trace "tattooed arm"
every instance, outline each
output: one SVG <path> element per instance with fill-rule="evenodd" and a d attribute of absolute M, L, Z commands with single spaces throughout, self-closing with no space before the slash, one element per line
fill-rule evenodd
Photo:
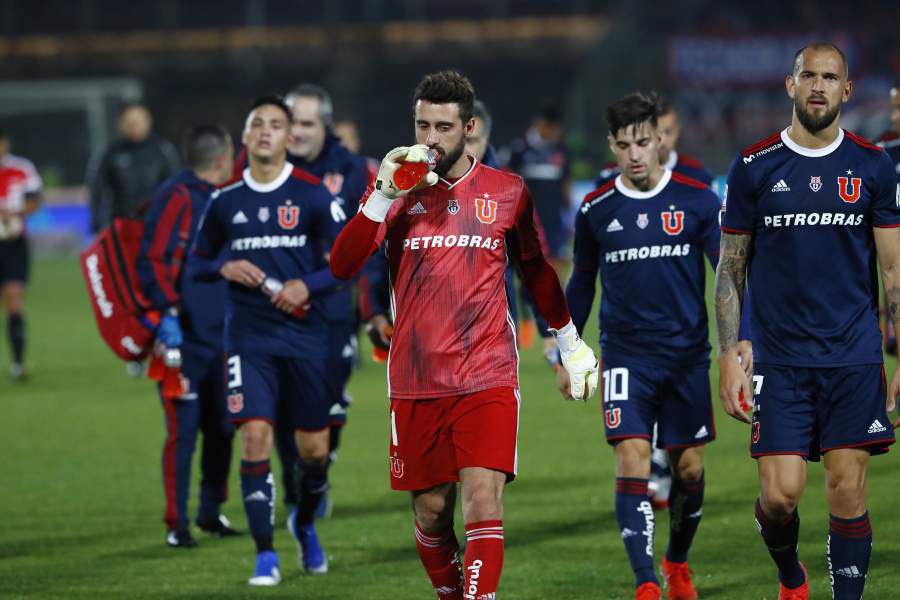
<path fill-rule="evenodd" d="M 747 375 L 738 360 L 738 335 L 741 317 L 741 307 L 744 296 L 747 266 L 752 238 L 750 235 L 723 233 L 721 237 L 720 256 L 715 279 L 715 308 L 718 333 L 719 395 L 726 412 L 736 419 L 746 423 L 751 421 L 742 408 L 742 400 L 748 403 L 751 396 L 749 380 Z"/>
<path fill-rule="evenodd" d="M 896 331 L 900 324 L 900 231 L 896 228 L 874 227 L 874 236 L 877 252 L 882 273 L 883 282 L 887 304 L 888 317 L 892 322 Z M 887 400 L 887 411 L 893 411 L 896 405 L 896 399 L 900 392 L 900 369 L 896 370 L 892 379 Z M 895 430 L 900 424 L 900 416 L 894 422 Z"/>

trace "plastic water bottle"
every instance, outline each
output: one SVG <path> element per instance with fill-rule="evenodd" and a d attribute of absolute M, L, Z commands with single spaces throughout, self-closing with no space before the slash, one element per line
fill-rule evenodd
<path fill-rule="evenodd" d="M 438 152 L 430 148 L 427 152 L 428 161 L 424 162 L 407 162 L 403 160 L 397 162 L 401 165 L 393 174 L 392 179 L 394 186 L 400 190 L 408 190 L 416 186 L 429 171 L 433 170 L 437 162 Z"/>
<path fill-rule="evenodd" d="M 277 279 L 272 277 L 266 277 L 264 281 L 260 286 L 261 291 L 269 298 L 273 298 L 279 294 L 284 288 L 284 283 Z M 310 305 L 306 304 L 307 305 L 300 306 L 294 309 L 291 314 L 298 318 L 304 318 Z"/>

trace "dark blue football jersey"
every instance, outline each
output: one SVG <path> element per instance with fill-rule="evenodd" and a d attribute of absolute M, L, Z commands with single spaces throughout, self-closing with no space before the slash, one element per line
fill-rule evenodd
<path fill-rule="evenodd" d="M 250 352 L 289 357 L 318 357 L 323 355 L 326 345 L 326 322 L 322 297 L 342 283 L 332 277 L 321 248 L 333 244 L 345 218 L 344 213 L 331 194 L 315 177 L 287 163 L 278 178 L 266 185 L 255 182 L 246 169 L 241 180 L 214 193 L 200 224 L 194 253 L 208 259 L 218 256 L 221 248 L 227 248 L 229 260 L 247 259 L 271 277 L 285 282 L 291 279 L 302 279 L 310 289 L 312 305 L 303 319 L 279 311 L 261 290 L 229 282 L 225 311 L 225 351 L 230 352 Z"/>
<path fill-rule="evenodd" d="M 787 129 L 741 151 L 730 166 L 726 188 L 723 232 L 753 235 L 748 280 L 754 348 L 757 361 L 788 366 L 821 367 L 879 363 L 883 361 L 877 310 L 878 287 L 873 227 L 900 227 L 900 192 L 891 161 L 883 150 L 850 132 L 840 130 L 836 141 L 822 149 L 801 148 L 788 137 Z"/>
<path fill-rule="evenodd" d="M 715 267 L 719 249 L 719 200 L 706 184 L 665 169 L 662 179 L 652 191 L 640 192 L 626 188 L 619 177 L 608 182 L 586 196 L 576 218 L 574 272 L 567 288 L 567 298 L 575 325 L 581 331 L 589 314 L 598 270 L 603 291 L 600 308 L 600 341 L 603 352 L 668 365 L 698 364 L 709 360 L 708 322 L 705 302 L 706 254 Z"/>

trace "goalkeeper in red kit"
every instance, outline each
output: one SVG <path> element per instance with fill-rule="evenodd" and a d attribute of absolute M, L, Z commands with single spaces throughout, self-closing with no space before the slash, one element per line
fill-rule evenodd
<path fill-rule="evenodd" d="M 465 137 L 473 133 L 474 88 L 460 73 L 446 71 L 425 76 L 414 92 L 414 123 L 417 146 L 394 148 L 382 161 L 375 185 L 367 191 L 360 211 L 346 226 L 333 246 L 330 266 L 335 277 L 350 278 L 383 242 L 389 262 L 394 328 L 388 363 L 388 394 L 390 398 L 390 477 L 392 489 L 412 491 L 416 545 L 421 560 L 439 599 L 494 599 L 503 563 L 503 511 L 501 499 L 504 485 L 515 477 L 517 465 L 516 441 L 520 400 L 515 327 L 508 313 L 503 274 L 508 259 L 517 265 L 528 288 L 557 339 L 563 364 L 573 377 L 572 398 L 587 399 L 597 386 L 597 360 L 588 346 L 577 336 L 556 273 L 542 255 L 530 194 L 519 176 L 486 167 L 464 152 Z M 406 162 L 427 162 L 430 149 L 436 153 L 436 166 L 411 190 L 400 190 L 392 176 Z M 467 542 L 462 565 L 452 523 L 459 481 Z"/>

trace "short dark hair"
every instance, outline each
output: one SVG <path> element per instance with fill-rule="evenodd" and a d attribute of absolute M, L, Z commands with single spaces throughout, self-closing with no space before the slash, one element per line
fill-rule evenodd
<path fill-rule="evenodd" d="M 445 70 L 439 72 L 426 75 L 415 89 L 413 102 L 414 106 L 420 99 L 437 104 L 458 103 L 460 118 L 465 125 L 474 115 L 475 90 L 470 80 L 455 70 Z"/>
<path fill-rule="evenodd" d="M 674 104 L 668 96 L 654 92 L 650 93 L 656 95 L 658 111 L 657 118 L 671 113 L 677 114 L 677 110 Z"/>
<path fill-rule="evenodd" d="M 654 93 L 646 94 L 636 91 L 625 96 L 607 108 L 607 120 L 610 133 L 613 137 L 621 130 L 630 126 L 636 126 L 642 123 L 648 122 L 655 128 L 659 117 L 661 113 L 658 95 Z"/>
<path fill-rule="evenodd" d="M 132 109 L 141 109 L 145 111 L 149 114 L 150 112 L 149 107 L 143 102 L 134 100 L 124 101 L 124 102 L 120 104 L 118 112 L 118 117 L 122 116 L 128 111 Z"/>
<path fill-rule="evenodd" d="M 319 115 L 323 123 L 327 126 L 332 124 L 333 118 L 333 104 L 330 96 L 326 90 L 318 85 L 307 83 L 302 83 L 291 89 L 285 97 L 285 103 L 290 105 L 295 97 L 304 97 L 315 98 L 319 100 Z"/>
<path fill-rule="evenodd" d="M 555 124 L 561 124 L 562 120 L 562 115 L 558 105 L 553 104 L 549 104 L 542 107 L 537 113 L 536 117 L 543 120 L 548 123 Z"/>
<path fill-rule="evenodd" d="M 483 124 L 485 136 L 489 138 L 492 128 L 492 116 L 484 103 L 480 100 L 475 100 L 473 107 L 473 116 L 481 120 Z"/>
<path fill-rule="evenodd" d="M 248 111 L 248 115 L 261 106 L 271 105 L 276 107 L 283 111 L 287 119 L 289 125 L 292 121 L 292 113 L 290 109 L 286 104 L 282 96 L 274 94 L 257 97 L 253 100 Z"/>
<path fill-rule="evenodd" d="M 844 68 L 844 75 L 849 78 L 849 66 L 844 52 L 837 46 L 831 42 L 817 41 L 816 42 L 812 42 L 802 47 L 795 52 L 793 59 L 791 73 L 796 75 L 799 64 L 799 60 L 801 56 L 807 49 L 816 50 L 831 50 L 837 53 L 841 58 Z"/>
<path fill-rule="evenodd" d="M 191 127 L 184 133 L 182 141 L 182 151 L 188 166 L 195 171 L 202 171 L 212 167 L 216 159 L 225 154 L 231 143 L 231 139 L 227 130 L 222 125 L 202 124 Z"/>

